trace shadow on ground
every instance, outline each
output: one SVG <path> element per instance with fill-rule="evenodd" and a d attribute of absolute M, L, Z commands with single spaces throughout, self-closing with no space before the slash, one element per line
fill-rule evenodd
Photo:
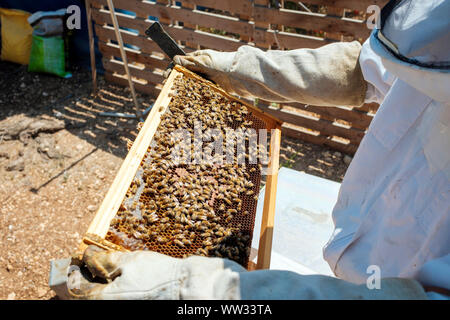
<path fill-rule="evenodd" d="M 31 73 L 27 72 L 26 67 L 6 62 L 0 62 L 0 122 L 7 119 L 14 122 L 24 118 L 47 119 L 64 122 L 64 128 L 71 133 L 80 137 L 99 149 L 104 150 L 120 157 L 125 158 L 127 152 L 126 139 L 135 139 L 137 120 L 131 119 L 99 116 L 103 112 L 117 112 L 133 114 L 134 108 L 129 89 L 105 82 L 102 77 L 99 77 L 98 86 L 98 94 L 94 97 L 91 93 L 91 76 L 89 70 L 74 70 L 72 79 L 62 79 L 52 75 Z M 138 100 L 142 110 L 147 109 L 154 102 L 154 98 L 138 93 Z"/>

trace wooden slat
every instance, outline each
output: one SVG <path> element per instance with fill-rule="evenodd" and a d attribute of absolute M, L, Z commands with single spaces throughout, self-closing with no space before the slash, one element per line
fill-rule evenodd
<path fill-rule="evenodd" d="M 142 18 L 139 18 L 128 15 L 122 14 L 117 14 L 117 18 L 120 26 L 122 29 L 123 27 L 135 29 L 139 31 L 139 35 L 145 35 L 145 31 L 151 24 L 151 22 Z M 109 14 L 109 10 L 99 9 L 92 9 L 93 18 L 96 23 L 100 25 L 107 24 L 113 24 Z"/>
<path fill-rule="evenodd" d="M 186 28 L 182 28 L 172 27 L 168 28 L 165 25 L 165 28 L 170 35 L 175 38 L 181 40 L 189 42 L 195 42 L 207 47 L 218 50 L 229 51 L 233 51 L 237 50 L 240 46 L 248 44 L 245 42 L 214 34 L 205 32 L 198 30 L 190 30 Z"/>
<path fill-rule="evenodd" d="M 159 47 L 154 41 L 149 38 L 142 37 L 125 31 L 121 31 L 122 35 L 125 44 L 138 46 L 139 48 L 138 52 L 142 52 L 146 54 L 151 55 L 155 53 L 163 53 Z M 97 35 L 101 42 L 108 43 L 109 40 L 114 40 L 114 32 L 111 27 L 107 27 L 95 24 L 95 30 Z M 195 50 L 188 47 L 184 47 L 185 52 L 191 52 Z M 125 48 L 127 53 L 133 51 L 133 49 Z M 116 45 L 117 49 L 119 47 Z"/>
<path fill-rule="evenodd" d="M 176 15 L 178 16 L 173 18 L 176 22 L 171 24 L 181 25 L 185 27 L 194 30 L 199 30 L 197 23 L 199 20 L 195 21 L 191 21 L 187 16 L 195 12 L 196 5 L 190 3 L 176 2 L 171 3 L 172 6 L 165 6 L 170 8 L 172 10 L 183 10 L 174 12 L 185 12 L 185 15 L 178 15 L 176 13 L 168 12 L 167 14 L 171 16 Z M 185 45 L 190 47 L 194 47 L 200 50 L 200 45 L 197 43 L 186 42 Z M 175 7 L 172 5 L 176 5 Z"/>
<path fill-rule="evenodd" d="M 317 48 L 330 43 L 335 42 L 330 40 L 314 37 L 307 36 L 294 33 L 284 32 L 277 32 L 273 30 L 266 30 L 258 28 L 255 28 L 254 39 L 255 43 L 262 45 L 269 45 L 277 43 L 277 39 L 282 48 L 290 49 L 307 48 Z"/>
<path fill-rule="evenodd" d="M 167 2 L 162 5 L 157 3 L 125 0 L 115 0 L 114 3 L 116 8 L 137 13 L 137 17 L 147 19 L 149 15 L 156 16 L 161 13 L 161 19 L 172 20 L 178 20 L 171 14 L 182 14 L 186 19 L 186 13 L 182 13 L 189 10 L 178 10 L 178 12 L 173 11 L 174 6 L 167 6 L 168 10 L 161 9 Z M 183 0 L 182 2 L 189 5 L 196 5 L 239 14 L 244 14 L 251 15 L 252 6 L 250 0 L 231 0 L 221 1 Z M 95 0 L 96 6 L 94 7 L 106 6 L 106 0 Z M 199 18 L 195 13 L 189 16 Z M 190 23 L 194 23 L 193 19 Z"/>
<path fill-rule="evenodd" d="M 366 28 L 365 23 L 360 21 L 333 17 L 322 14 L 312 13 L 286 9 L 277 9 L 255 6 L 254 11 L 254 19 L 261 21 L 266 21 L 273 24 L 277 24 L 285 26 L 294 27 L 312 30 L 320 30 L 326 32 L 332 32 L 341 33 L 345 35 L 351 35 L 357 37 L 367 37 L 370 33 L 370 29 Z"/>
<path fill-rule="evenodd" d="M 129 62 L 136 62 L 145 64 L 147 68 L 158 68 L 163 70 L 166 69 L 170 62 L 167 58 L 161 58 L 142 52 L 129 49 L 125 48 Z M 106 43 L 102 41 L 99 41 L 98 44 L 99 49 L 103 56 L 108 58 L 115 57 L 120 57 L 120 51 L 116 45 Z"/>
<path fill-rule="evenodd" d="M 331 121 L 342 120 L 352 124 L 351 126 L 359 129 L 364 130 L 369 126 L 373 118 L 372 116 L 368 115 L 366 111 L 361 110 L 363 107 L 355 107 L 351 108 L 343 107 L 315 106 L 311 105 L 307 105 L 300 103 L 285 103 L 287 104 L 282 104 L 280 108 L 286 108 L 288 109 L 293 108 L 312 113 L 319 115 L 320 118 Z M 262 108 L 266 108 L 272 105 L 270 102 L 263 100 L 259 100 L 257 105 Z M 375 106 L 371 106 L 371 108 L 375 108 Z"/>
<path fill-rule="evenodd" d="M 270 108 L 262 108 L 263 110 L 272 115 L 283 121 L 288 123 L 318 131 L 324 136 L 338 136 L 347 139 L 356 144 L 360 142 L 364 136 L 364 131 L 358 129 L 350 128 L 346 128 L 335 125 L 330 121 L 322 119 L 307 118 L 299 114 L 288 112 L 279 109 L 268 107 Z"/>
<path fill-rule="evenodd" d="M 335 19 L 343 19 L 345 9 L 329 6 L 327 8 L 327 15 Z M 331 39 L 338 41 L 343 41 L 344 39 L 344 35 L 338 31 L 337 30 L 335 31 L 331 30 L 331 31 L 326 32 L 326 38 Z M 350 36 L 351 37 L 346 36 L 349 38 L 353 40 L 354 38 Z"/>
<path fill-rule="evenodd" d="M 147 15 L 145 9 L 146 5 L 147 4 L 143 2 L 138 0 L 115 0 L 114 3 L 116 9 L 124 10 L 135 13 L 137 17 L 145 19 L 149 18 L 148 17 L 148 13 Z M 93 2 L 93 6 L 98 9 L 107 7 L 107 1 L 105 0 L 90 0 Z M 126 14 L 120 13 L 116 13 L 119 15 L 124 15 Z"/>
<path fill-rule="evenodd" d="M 186 19 L 183 21 L 198 21 L 197 24 L 202 27 L 215 28 L 215 29 L 224 30 L 231 33 L 235 33 L 240 35 L 244 35 L 250 37 L 253 35 L 253 24 L 235 17 L 229 17 L 217 14 L 201 11 L 196 10 L 187 15 L 185 11 L 183 14 L 185 17 L 181 16 L 180 18 Z"/>
<path fill-rule="evenodd" d="M 328 137 L 320 135 L 313 135 L 312 133 L 308 133 L 283 125 L 282 130 L 283 135 L 306 141 L 311 143 L 321 145 L 325 145 L 342 152 L 348 154 L 354 154 L 359 146 L 351 143 L 347 144 L 337 142 L 332 140 Z"/>
<path fill-rule="evenodd" d="M 250 31 L 248 34 L 242 33 L 240 33 L 240 36 L 241 40 L 248 42 L 251 42 L 252 40 L 253 35 L 255 26 L 255 22 L 251 21 L 253 18 L 254 17 L 248 14 L 235 14 L 238 18 L 244 21 L 250 25 Z M 254 3 L 251 5 L 254 6 Z M 253 13 L 253 9 L 252 7 L 252 11 Z"/>
<path fill-rule="evenodd" d="M 319 115 L 323 119 L 331 121 L 343 120 L 351 124 L 351 126 L 358 129 L 365 130 L 370 124 L 373 118 L 357 108 L 349 109 L 345 109 L 337 107 L 329 107 L 306 105 L 298 103 L 292 103 L 285 106 L 291 107 L 308 112 L 314 113 Z"/>
<path fill-rule="evenodd" d="M 134 79 L 133 78 L 133 82 L 136 89 L 137 90 L 141 92 L 145 93 L 151 96 L 152 97 L 156 97 L 160 94 L 161 89 L 153 85 L 145 84 L 138 82 Z M 125 87 L 127 84 L 126 76 L 124 74 L 120 77 L 112 72 L 106 70 L 104 75 L 106 80 L 110 82 L 113 82 Z"/>
<path fill-rule="evenodd" d="M 163 24 L 164 29 L 176 40 L 189 42 L 200 43 L 204 46 L 218 50 L 223 50 L 227 51 L 236 50 L 242 45 L 248 44 L 245 42 L 218 35 L 197 30 L 174 26 L 165 25 Z M 127 18 L 129 17 L 118 16 L 120 26 L 132 29 L 138 30 L 140 35 L 137 35 L 136 35 L 129 31 L 121 30 L 121 34 L 123 34 L 124 42 L 128 44 L 133 44 L 142 48 L 149 46 L 147 42 L 151 43 L 152 48 L 156 48 L 152 51 L 160 51 L 156 44 L 148 38 L 144 36 L 139 36 L 146 33 L 145 31 L 151 23 L 150 21 L 145 21 L 139 18 L 133 19 Z M 110 20 L 109 19 L 107 13 L 97 10 L 96 15 L 96 32 L 100 39 L 99 33 L 104 34 L 109 32 L 106 31 L 100 32 L 99 28 L 106 29 L 97 24 L 108 24 Z M 108 35 L 108 39 L 115 39 L 109 35 Z"/>
<path fill-rule="evenodd" d="M 175 24 L 175 20 L 170 17 L 162 16 L 158 17 L 157 17 L 160 23 L 164 25 L 173 25 Z M 156 3 L 156 5 L 160 5 L 167 6 L 173 1 L 171 0 L 154 0 Z M 148 13 L 146 7 L 142 11 L 137 12 L 138 17 L 141 17 L 141 13 L 146 15 L 142 18 L 147 19 Z M 142 5 L 145 7 L 148 5 L 147 4 L 145 1 Z M 144 35 L 144 33 L 141 34 Z M 122 1 L 124 0 L 120 0 Z"/>
<path fill-rule="evenodd" d="M 156 52 L 160 52 L 160 49 L 156 43 L 150 39 L 143 37 L 121 30 L 122 37 L 125 44 L 134 45 L 140 48 L 144 52 L 149 53 Z M 105 27 L 97 24 L 93 27 L 95 28 L 95 32 L 97 36 L 101 41 L 106 42 L 110 40 L 115 40 L 114 33 L 113 29 L 109 27 Z"/>
<path fill-rule="evenodd" d="M 155 73 L 149 70 L 145 69 L 139 69 L 128 63 L 130 73 L 132 76 L 140 79 L 144 79 L 148 81 L 154 85 L 159 84 L 164 80 L 163 75 Z M 104 58 L 102 61 L 105 69 L 114 72 L 120 73 L 124 71 L 124 64 L 120 61 L 115 61 L 110 59 Z"/>
<path fill-rule="evenodd" d="M 149 4 L 147 8 L 147 12 L 156 17 L 170 17 L 174 20 L 181 21 L 188 24 L 195 24 L 204 27 L 225 30 L 229 32 L 251 36 L 253 32 L 253 26 L 247 22 L 234 17 L 230 17 L 198 10 L 191 10 L 179 7 L 170 6 L 164 6 L 157 4 Z"/>
<path fill-rule="evenodd" d="M 188 3 L 209 8 L 213 8 L 219 10 L 226 11 L 231 13 L 247 15 L 251 15 L 252 11 L 252 1 L 248 0 L 223 0 L 219 1 L 215 0 L 183 0 L 184 3 Z"/>
<path fill-rule="evenodd" d="M 276 42 L 275 38 L 270 39 L 270 41 L 267 41 L 265 35 L 262 33 L 271 28 L 270 23 L 267 22 L 263 20 L 254 19 L 254 23 L 255 25 L 254 29 L 253 40 L 255 43 L 255 45 L 265 50 L 270 49 L 272 49 L 272 45 L 275 41 Z M 254 0 L 252 12 L 252 19 L 253 17 L 254 6 L 266 7 L 269 7 L 271 1 L 267 0 Z M 279 49 L 283 49 L 281 48 L 276 48 Z"/>
<path fill-rule="evenodd" d="M 341 8 L 351 9 L 365 12 L 368 6 L 373 5 L 378 5 L 381 9 L 389 0 L 304 0 L 303 3 L 307 4 L 311 4 L 327 6 L 331 6 Z"/>

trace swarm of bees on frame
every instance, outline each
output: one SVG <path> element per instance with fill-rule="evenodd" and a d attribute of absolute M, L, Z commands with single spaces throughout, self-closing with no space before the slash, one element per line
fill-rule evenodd
<path fill-rule="evenodd" d="M 185 257 L 192 255 L 213 256 L 227 258 L 246 266 L 248 262 L 258 194 L 261 180 L 261 163 L 250 163 L 249 158 L 268 158 L 267 149 L 245 135 L 238 135 L 236 145 L 242 141 L 246 146 L 248 151 L 236 154 L 223 140 L 223 154 L 215 153 L 212 146 L 204 143 L 201 149 L 211 155 L 211 159 L 207 161 L 177 163 L 173 158 L 176 142 L 173 137 L 176 130 L 183 129 L 194 139 L 194 128 L 200 122 L 203 134 L 209 129 L 219 130 L 225 135 L 228 129 L 266 128 L 264 121 L 252 115 L 244 105 L 230 100 L 212 89 L 201 81 L 189 77 L 178 75 L 174 81 L 171 94 L 171 101 L 166 112 L 161 117 L 161 121 L 145 157 L 116 216 L 112 221 L 106 239 L 131 250 L 151 250 L 177 257 Z M 226 154 L 233 153 L 233 162 L 225 161 Z M 189 158 L 196 152 L 192 143 Z M 180 149 L 180 155 L 184 158 L 186 150 Z"/>

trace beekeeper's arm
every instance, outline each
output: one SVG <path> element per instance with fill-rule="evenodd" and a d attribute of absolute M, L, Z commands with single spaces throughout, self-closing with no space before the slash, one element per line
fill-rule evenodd
<path fill-rule="evenodd" d="M 179 259 L 148 251 L 122 252 L 106 252 L 91 246 L 85 252 L 83 262 L 97 279 L 110 281 L 107 283 L 98 283 L 87 280 L 79 271 L 75 271 L 69 276 L 67 298 L 77 299 L 427 299 L 425 292 L 419 283 L 414 280 L 402 279 L 382 279 L 380 289 L 369 290 L 365 284 L 357 285 L 335 278 L 319 275 L 301 275 L 287 271 L 264 270 L 248 272 L 235 262 L 225 259 L 194 256 L 183 259 Z"/>
<path fill-rule="evenodd" d="M 363 77 L 359 61 L 361 46 L 358 41 L 328 44 L 317 49 L 301 49 L 286 51 L 275 50 L 265 51 L 249 46 L 242 46 L 235 52 L 220 52 L 212 50 L 200 50 L 186 56 L 178 56 L 174 58 L 175 63 L 182 65 L 193 71 L 202 73 L 218 84 L 227 91 L 248 98 L 260 98 L 268 101 L 279 102 L 299 102 L 307 104 L 326 106 L 358 106 L 363 104 L 366 97 L 367 84 Z"/>

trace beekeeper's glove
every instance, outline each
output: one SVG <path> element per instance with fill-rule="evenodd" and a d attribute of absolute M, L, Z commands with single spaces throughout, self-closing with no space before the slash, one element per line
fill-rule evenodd
<path fill-rule="evenodd" d="M 359 63 L 360 43 L 356 41 L 329 44 L 316 49 L 300 49 L 287 51 L 273 50 L 265 51 L 249 46 L 242 46 L 235 52 L 220 52 L 212 50 L 200 50 L 184 56 L 175 56 L 174 62 L 195 72 L 202 73 L 227 91 L 248 98 L 260 98 L 268 101 L 279 102 L 299 102 L 307 104 L 326 106 L 358 106 L 363 104 L 367 89 L 367 84 L 363 77 Z"/>
<path fill-rule="evenodd" d="M 418 282 L 413 280 L 392 278 L 381 280 L 381 288 L 370 290 L 364 285 L 357 285 L 335 278 L 319 275 L 300 275 L 289 271 L 262 270 L 248 272 L 235 262 L 225 259 L 194 256 L 184 259 L 177 259 L 157 253 L 146 251 L 126 252 L 111 252 L 101 251 L 92 246 L 86 250 L 83 260 L 91 272 L 99 278 L 111 281 L 105 284 L 90 282 L 83 278 L 77 289 L 68 290 L 70 298 L 91 299 L 427 299 L 425 292 Z M 69 279 L 76 276 L 80 278 L 80 273 L 76 271 L 70 275 Z M 77 282 L 68 280 L 73 284 Z"/>
<path fill-rule="evenodd" d="M 68 279 L 68 297 L 75 299 L 137 299 L 141 300 L 160 299 L 228 299 L 239 298 L 239 279 L 238 272 L 246 271 L 241 266 L 228 260 L 195 256 L 184 259 L 173 258 L 159 253 L 147 251 L 123 252 L 116 251 L 108 252 L 93 246 L 89 246 L 84 253 L 83 262 L 87 267 L 96 280 L 102 280 L 107 283 L 101 283 L 90 281 L 78 269 L 71 273 Z"/>

